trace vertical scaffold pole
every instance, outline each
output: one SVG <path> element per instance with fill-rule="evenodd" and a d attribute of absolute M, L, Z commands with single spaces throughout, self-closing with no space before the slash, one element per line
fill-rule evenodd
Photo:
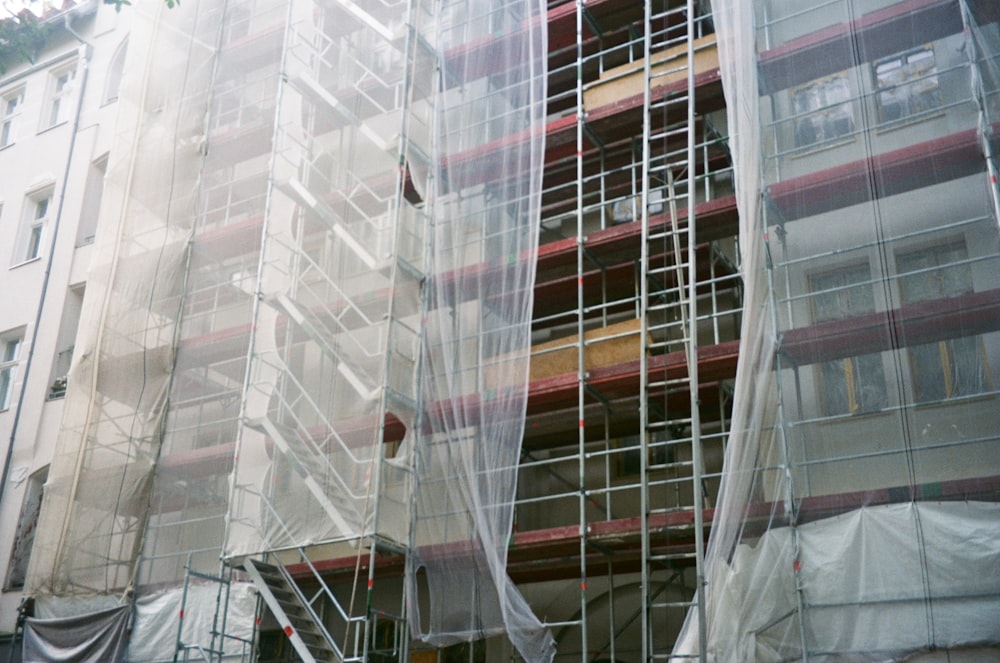
<path fill-rule="evenodd" d="M 584 144 L 584 125 L 586 118 L 583 91 L 583 76 L 584 50 L 583 46 L 584 0 L 576 0 L 575 15 L 576 59 L 576 223 L 577 292 L 578 428 L 578 500 L 579 522 L 580 592 L 580 621 L 581 655 L 586 656 L 588 649 L 587 626 L 587 578 L 586 555 L 587 539 L 586 506 L 587 502 L 585 460 L 586 462 L 585 406 L 586 370 L 585 366 L 584 311 L 585 302 L 583 289 L 584 259 Z"/>
<path fill-rule="evenodd" d="M 649 199 L 651 116 L 651 97 L 652 5 L 653 0 L 645 0 L 643 20 L 643 62 L 644 71 L 641 184 L 640 211 L 641 217 L 639 298 L 640 340 L 639 399 L 640 470 L 641 488 L 640 492 L 641 536 L 642 557 L 640 590 L 641 598 L 641 661 L 647 663 L 651 660 L 650 607 L 650 571 L 648 559 L 651 544 L 648 523 L 649 505 L 648 484 L 648 430 L 649 418 L 647 398 L 649 389 L 647 348 L 648 326 L 648 286 Z"/>
<path fill-rule="evenodd" d="M 691 417 L 692 472 L 693 490 L 696 585 L 695 597 L 699 631 L 699 659 L 703 663 L 706 659 L 707 641 L 707 628 L 704 596 L 705 590 L 704 560 L 703 483 L 703 463 L 701 441 L 698 353 L 697 269 L 696 260 L 696 185 L 695 74 L 694 45 L 695 27 L 695 9 L 694 0 L 687 0 L 686 10 L 687 110 L 687 161 L 688 175 L 687 198 L 687 215 L 688 306 L 687 355 Z"/>

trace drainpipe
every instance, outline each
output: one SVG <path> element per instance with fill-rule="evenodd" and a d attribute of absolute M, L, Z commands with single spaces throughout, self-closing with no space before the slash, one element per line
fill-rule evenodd
<path fill-rule="evenodd" d="M 55 257 L 55 249 L 65 205 L 65 198 L 71 166 L 75 150 L 89 71 L 89 65 L 93 50 L 93 46 L 79 35 L 71 26 L 71 12 L 64 15 L 64 27 L 80 44 L 79 49 L 83 65 L 76 108 L 71 129 L 70 144 L 66 159 L 56 214 L 52 227 L 51 237 L 39 302 L 34 321 L 28 353 L 25 363 L 22 385 L 15 410 L 10 437 L 0 480 L 0 504 L 2 504 L 14 449 L 15 439 L 20 421 L 35 351 L 35 347 L 50 281 L 51 272 Z"/>

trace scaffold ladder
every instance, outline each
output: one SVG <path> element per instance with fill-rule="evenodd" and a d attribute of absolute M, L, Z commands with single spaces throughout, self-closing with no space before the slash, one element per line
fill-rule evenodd
<path fill-rule="evenodd" d="M 697 609 L 703 627 L 703 499 L 698 364 L 698 326 L 695 224 L 696 182 L 696 134 L 694 68 L 694 41 L 698 33 L 694 0 L 646 0 L 644 7 L 644 117 L 642 151 L 642 239 L 640 263 L 640 308 L 642 348 L 640 373 L 642 557 L 642 661 L 668 660 L 673 643 L 668 634 L 676 632 L 691 608 Z M 684 352 L 684 374 L 663 373 L 662 377 L 649 371 L 651 355 Z M 650 231 L 650 215 L 667 213 L 668 219 L 662 231 Z M 688 413 L 677 407 L 686 394 L 689 400 Z M 680 224 L 681 208 L 687 208 L 686 224 Z M 682 592 L 662 590 L 677 586 Z"/>

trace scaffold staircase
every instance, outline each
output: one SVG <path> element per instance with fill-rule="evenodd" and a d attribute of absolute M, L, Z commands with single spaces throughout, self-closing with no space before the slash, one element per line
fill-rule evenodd
<path fill-rule="evenodd" d="M 362 399 L 369 400 L 375 396 L 377 389 L 373 386 L 381 368 L 378 339 L 382 335 L 381 330 L 375 322 L 362 319 L 367 323 L 354 328 L 348 327 L 341 318 L 331 311 L 314 312 L 296 302 L 289 294 L 281 293 L 268 300 L 281 311 L 329 357 L 336 362 L 338 372 L 342 375 Z M 344 310 L 358 310 L 358 306 L 348 299 L 344 305 Z M 332 321 L 336 329 L 332 330 L 327 327 L 326 320 Z"/>
<path fill-rule="evenodd" d="M 244 563 L 244 568 L 258 590 L 260 595 L 303 663 L 314 663 L 343 660 L 343 652 L 339 651 L 334 640 L 307 599 L 282 565 L 273 565 L 257 560 L 247 559 Z"/>
<path fill-rule="evenodd" d="M 641 360 L 641 433 L 642 587 L 642 661 L 666 661 L 672 653 L 672 637 L 691 608 L 700 609 L 703 553 L 701 427 L 699 409 L 697 283 L 695 225 L 697 157 L 694 70 L 694 43 L 697 36 L 697 15 L 693 0 L 650 0 L 644 4 L 644 112 L 642 169 L 643 233 L 641 268 L 641 320 L 643 350 Z M 683 352 L 686 371 L 656 375 L 649 372 L 649 356 Z M 661 231 L 650 231 L 650 216 L 667 212 L 668 220 Z M 689 399 L 689 410 L 677 407 L 686 395 Z M 679 221 L 686 207 L 686 223 Z"/>
<path fill-rule="evenodd" d="M 365 497 L 352 494 L 350 487 L 344 479 L 341 473 L 327 458 L 309 437 L 288 429 L 281 430 L 278 425 L 265 417 L 247 424 L 263 431 L 282 453 L 285 459 L 294 469 L 297 475 L 339 530 L 343 532 L 357 531 L 362 525 L 362 517 L 354 507 L 354 500 Z M 335 503 L 330 497 L 331 487 L 340 493 L 342 498 Z"/>
<path fill-rule="evenodd" d="M 385 603 L 397 600 L 373 595 L 375 560 L 405 554 L 396 520 L 384 513 L 408 510 L 409 464 L 393 462 L 384 437 L 389 410 L 403 422 L 416 413 L 415 379 L 401 384 L 396 375 L 412 375 L 417 334 L 407 319 L 419 315 L 421 303 L 413 301 L 423 279 L 399 245 L 410 240 L 402 226 L 417 216 L 403 197 L 406 156 L 423 153 L 404 136 L 385 130 L 399 122 L 414 94 L 403 56 L 415 34 L 405 21 L 412 10 L 404 0 L 370 3 L 336 0 L 319 4 L 287 25 L 278 96 L 292 112 L 276 118 L 273 160 L 268 173 L 273 226 L 262 236 L 261 267 L 269 276 L 258 281 L 255 325 L 270 334 L 250 356 L 254 410 L 247 411 L 241 425 L 264 438 L 294 484 L 298 502 L 281 502 L 273 479 L 262 485 L 251 483 L 236 485 L 259 510 L 243 520 L 252 528 L 260 517 L 268 523 L 265 548 L 247 559 L 237 557 L 301 661 L 347 663 L 378 659 L 404 660 L 409 640 L 403 608 L 387 610 Z M 336 594 L 311 560 L 315 539 L 304 542 L 292 522 L 304 499 L 327 528 L 322 543 L 355 551 L 357 564 L 350 600 Z M 364 38 L 365 49 L 353 43 Z"/>

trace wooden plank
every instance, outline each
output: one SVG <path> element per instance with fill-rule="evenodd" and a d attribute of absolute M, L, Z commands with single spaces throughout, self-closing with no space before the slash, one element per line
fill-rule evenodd
<path fill-rule="evenodd" d="M 588 371 L 597 368 L 630 361 L 638 357 L 641 351 L 640 320 L 633 319 L 584 332 L 584 369 Z M 574 335 L 535 345 L 531 349 L 530 380 L 534 381 L 565 373 L 576 372 L 578 363 L 578 335 Z"/>
<path fill-rule="evenodd" d="M 597 83 L 590 86 L 584 91 L 584 109 L 589 112 L 597 108 L 612 106 L 621 100 L 643 95 L 646 80 L 643 61 L 639 60 L 604 71 Z M 676 88 L 685 88 L 688 74 L 687 44 L 656 52 L 652 57 L 651 74 L 655 77 L 652 92 L 654 99 Z M 719 64 L 716 36 L 712 34 L 694 40 L 694 69 L 696 74 L 718 70 Z"/>

